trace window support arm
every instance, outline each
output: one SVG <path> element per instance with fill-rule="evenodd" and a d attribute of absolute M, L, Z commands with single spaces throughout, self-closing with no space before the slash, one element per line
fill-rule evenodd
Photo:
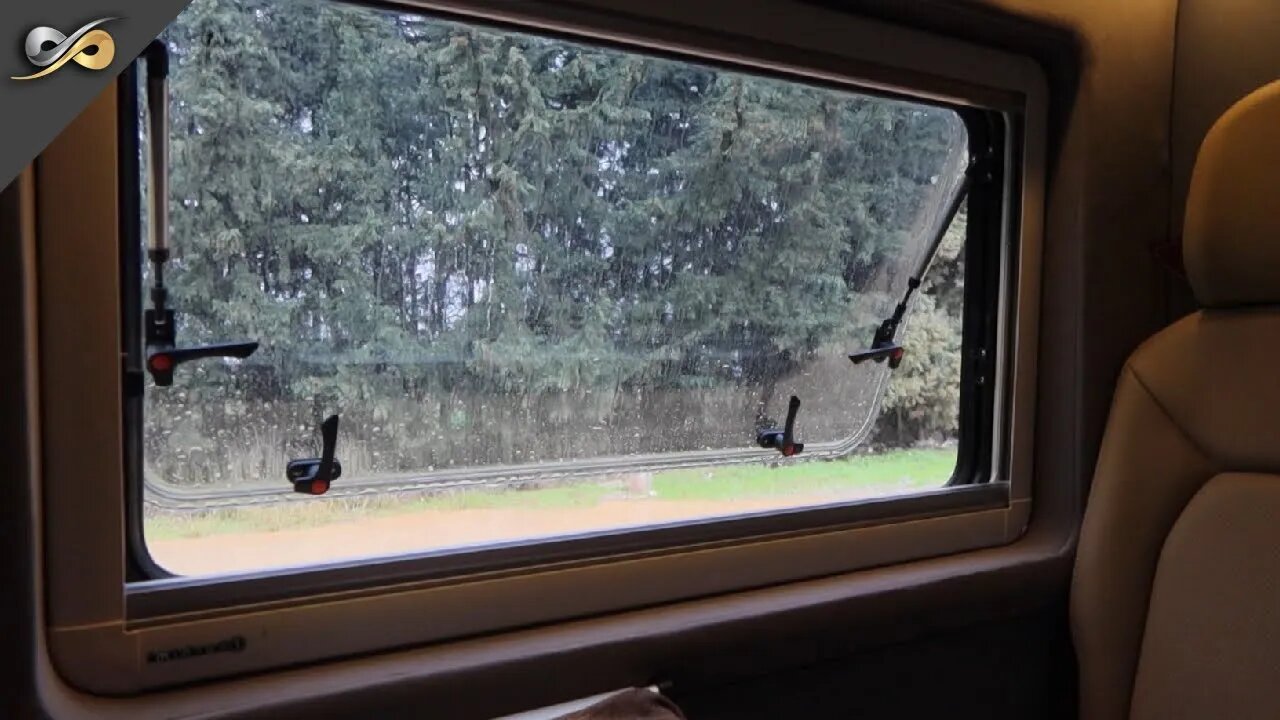
<path fill-rule="evenodd" d="M 170 256 L 168 241 L 168 49 L 162 40 L 153 40 L 145 50 L 147 77 L 146 84 L 149 144 L 148 183 L 149 239 L 147 256 L 152 266 L 151 307 L 144 312 L 144 333 L 146 349 L 146 367 L 157 386 L 171 386 L 177 365 L 201 358 L 218 357 L 247 358 L 257 350 L 259 343 L 255 341 L 224 343 L 190 347 L 176 347 L 176 312 L 168 305 L 169 295 L 164 282 L 164 268 Z"/>
<path fill-rule="evenodd" d="M 921 285 L 935 259 L 944 238 L 977 176 L 986 171 L 984 161 L 971 157 L 959 186 L 954 194 L 918 268 L 908 280 L 906 291 L 890 317 L 884 319 L 877 329 L 870 348 L 847 355 L 855 365 L 869 360 L 879 363 L 887 361 L 890 369 L 896 369 L 901 363 L 905 355 L 905 348 L 896 341 L 896 336 L 913 294 Z"/>

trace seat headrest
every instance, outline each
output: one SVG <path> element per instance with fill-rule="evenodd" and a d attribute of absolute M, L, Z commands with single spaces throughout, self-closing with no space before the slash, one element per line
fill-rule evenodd
<path fill-rule="evenodd" d="M 1194 292 L 1202 307 L 1220 307 L 1280 303 L 1280 80 L 1258 89 L 1231 107 L 1211 128 L 1199 150 L 1192 177 L 1185 218 L 1183 245 L 1185 267 Z"/>

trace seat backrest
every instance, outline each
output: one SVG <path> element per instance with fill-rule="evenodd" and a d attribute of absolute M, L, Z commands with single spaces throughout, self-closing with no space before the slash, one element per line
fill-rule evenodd
<path fill-rule="evenodd" d="M 1090 720 L 1208 718 L 1280 718 L 1280 81 L 1254 92 L 1231 108 L 1211 129 L 1200 149 L 1192 179 L 1184 230 L 1184 257 L 1192 287 L 1202 308 L 1149 339 L 1130 357 L 1119 378 L 1081 532 L 1071 599 L 1072 629 L 1079 662 L 1081 717 Z"/>

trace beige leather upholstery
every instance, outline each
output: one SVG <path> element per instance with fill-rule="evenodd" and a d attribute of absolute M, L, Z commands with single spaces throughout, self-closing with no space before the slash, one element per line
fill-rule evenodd
<path fill-rule="evenodd" d="M 1280 718 L 1280 182 L 1280 84 L 1272 84 L 1236 105 L 1213 127 L 1200 152 L 1188 205 L 1185 257 L 1196 294 L 1206 309 L 1187 317 L 1148 340 L 1131 356 L 1119 379 L 1080 538 L 1072 596 L 1072 626 L 1080 667 L 1081 717 L 1089 720 L 1209 718 Z"/>
<path fill-rule="evenodd" d="M 1220 307 L 1277 302 L 1280 289 L 1280 191 L 1276 188 L 1280 172 L 1280 142 L 1277 138 L 1277 105 L 1280 101 L 1280 80 L 1261 88 L 1233 106 L 1214 125 L 1201 146 L 1193 172 L 1184 225 L 1184 254 L 1189 278 L 1201 306 Z"/>

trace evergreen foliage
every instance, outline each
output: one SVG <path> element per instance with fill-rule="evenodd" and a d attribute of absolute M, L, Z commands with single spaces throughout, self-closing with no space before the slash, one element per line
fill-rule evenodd
<path fill-rule="evenodd" d="M 948 110 L 426 18 L 307 0 L 195 0 L 166 34 L 172 54 L 171 286 L 184 343 L 259 338 L 263 346 L 251 361 L 235 369 L 213 362 L 183 367 L 173 389 L 148 391 L 148 460 L 160 478 L 186 483 L 282 476 L 278 466 L 314 443 L 314 423 L 331 412 L 344 412 L 343 460 L 354 470 L 386 471 L 749 444 L 753 420 L 786 406 L 783 387 L 808 387 L 810 441 L 847 436 L 865 419 L 884 370 L 823 361 L 863 345 L 899 296 L 966 153 L 963 124 Z M 898 446 L 955 433 L 960 339 L 961 243 L 953 232 L 904 328 L 909 360 L 890 382 L 878 440 Z"/>

